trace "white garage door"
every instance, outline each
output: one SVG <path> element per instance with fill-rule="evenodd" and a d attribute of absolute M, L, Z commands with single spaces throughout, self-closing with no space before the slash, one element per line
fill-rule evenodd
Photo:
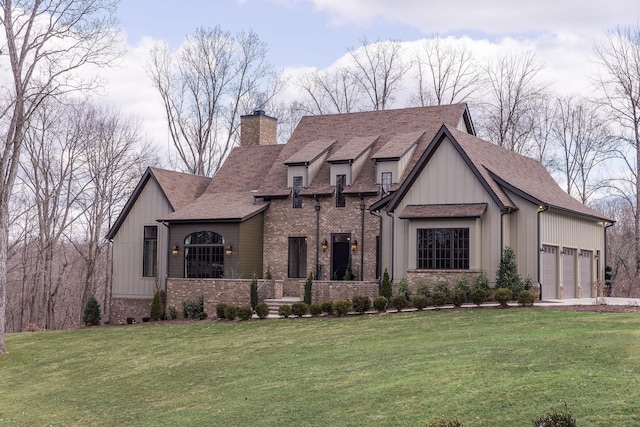
<path fill-rule="evenodd" d="M 542 299 L 553 299 L 557 298 L 557 247 L 549 246 L 543 246 L 542 259 Z"/>
<path fill-rule="evenodd" d="M 576 256 L 576 249 L 571 249 L 565 248 L 563 256 L 563 287 L 564 291 L 563 298 L 576 298 L 576 276 L 575 278 L 576 262 L 575 260 Z"/>
<path fill-rule="evenodd" d="M 588 298 L 592 297 L 591 292 L 591 285 L 593 281 L 592 272 L 592 251 L 588 251 L 582 250 L 580 258 L 580 280 L 583 298 Z"/>

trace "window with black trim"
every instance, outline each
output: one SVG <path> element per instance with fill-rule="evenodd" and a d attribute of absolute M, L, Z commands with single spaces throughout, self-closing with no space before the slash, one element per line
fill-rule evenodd
<path fill-rule="evenodd" d="M 143 277 L 157 277 L 157 226 L 144 226 L 143 249 Z"/>
<path fill-rule="evenodd" d="M 382 191 L 384 195 L 388 194 L 392 183 L 392 172 L 382 172 L 381 177 L 381 181 Z"/>
<path fill-rule="evenodd" d="M 293 179 L 293 208 L 302 208 L 302 198 L 299 194 L 303 186 L 303 177 L 301 176 L 294 176 Z"/>
<path fill-rule="evenodd" d="M 346 207 L 346 197 L 343 191 L 346 185 L 346 174 L 340 174 L 336 176 L 336 207 Z"/>
<path fill-rule="evenodd" d="M 307 251 L 307 241 L 306 237 L 289 237 L 288 262 L 288 278 L 302 278 L 306 277 L 307 265 L 306 267 Z"/>
<path fill-rule="evenodd" d="M 430 228 L 430 229 L 417 229 L 417 269 L 441 269 L 446 270 L 451 269 L 460 270 L 469 269 L 469 228 Z"/>
<path fill-rule="evenodd" d="M 190 234 L 186 237 L 184 242 L 185 262 L 185 278 L 222 278 L 224 275 L 224 239 L 220 234 L 210 231 L 201 231 Z"/>

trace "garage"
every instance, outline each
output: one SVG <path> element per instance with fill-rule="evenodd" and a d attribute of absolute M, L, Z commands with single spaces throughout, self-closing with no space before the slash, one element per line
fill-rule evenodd
<path fill-rule="evenodd" d="M 592 267 L 593 251 L 588 251 L 582 250 L 580 254 L 580 280 L 582 295 L 583 298 L 592 298 L 592 285 L 593 281 L 592 272 Z"/>
<path fill-rule="evenodd" d="M 542 249 L 542 299 L 553 299 L 557 298 L 557 247 L 544 245 Z"/>
<path fill-rule="evenodd" d="M 563 253 L 562 259 L 563 265 L 562 272 L 563 270 L 562 278 L 563 276 L 562 284 L 563 282 L 563 298 L 576 298 L 576 260 L 575 262 L 576 254 L 576 249 L 564 248 Z"/>

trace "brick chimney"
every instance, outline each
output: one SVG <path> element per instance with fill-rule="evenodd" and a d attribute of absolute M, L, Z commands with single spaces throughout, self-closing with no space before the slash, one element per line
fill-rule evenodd
<path fill-rule="evenodd" d="M 248 146 L 265 145 L 273 145 L 277 144 L 276 129 L 277 131 L 277 119 L 266 115 L 264 110 L 257 109 L 253 114 L 241 116 L 240 142 L 240 146 L 244 147 Z"/>

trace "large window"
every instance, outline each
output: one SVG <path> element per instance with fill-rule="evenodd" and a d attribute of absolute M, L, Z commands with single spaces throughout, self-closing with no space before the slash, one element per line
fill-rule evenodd
<path fill-rule="evenodd" d="M 306 277 L 307 242 L 305 237 L 290 237 L 289 240 L 288 265 L 288 277 L 293 278 L 302 278 Z"/>
<path fill-rule="evenodd" d="M 455 269 L 457 270 L 469 269 L 469 228 L 434 228 L 430 229 L 417 229 L 417 269 Z"/>
<path fill-rule="evenodd" d="M 202 231 L 193 233 L 186 237 L 184 242 L 185 252 L 185 277 L 190 278 L 222 278 L 224 275 L 224 239 L 220 234 L 210 231 Z"/>
<path fill-rule="evenodd" d="M 388 194 L 392 183 L 392 172 L 382 172 L 381 177 L 381 181 L 382 191 L 384 195 Z"/>
<path fill-rule="evenodd" d="M 343 191 L 346 184 L 346 174 L 340 174 L 336 176 L 336 207 L 345 207 L 346 203 L 346 197 Z"/>
<path fill-rule="evenodd" d="M 293 179 L 293 208 L 302 208 L 302 198 L 299 194 L 303 186 L 303 177 L 301 176 L 294 176 Z"/>
<path fill-rule="evenodd" d="M 157 226 L 144 226 L 143 255 L 143 277 L 157 277 Z"/>

